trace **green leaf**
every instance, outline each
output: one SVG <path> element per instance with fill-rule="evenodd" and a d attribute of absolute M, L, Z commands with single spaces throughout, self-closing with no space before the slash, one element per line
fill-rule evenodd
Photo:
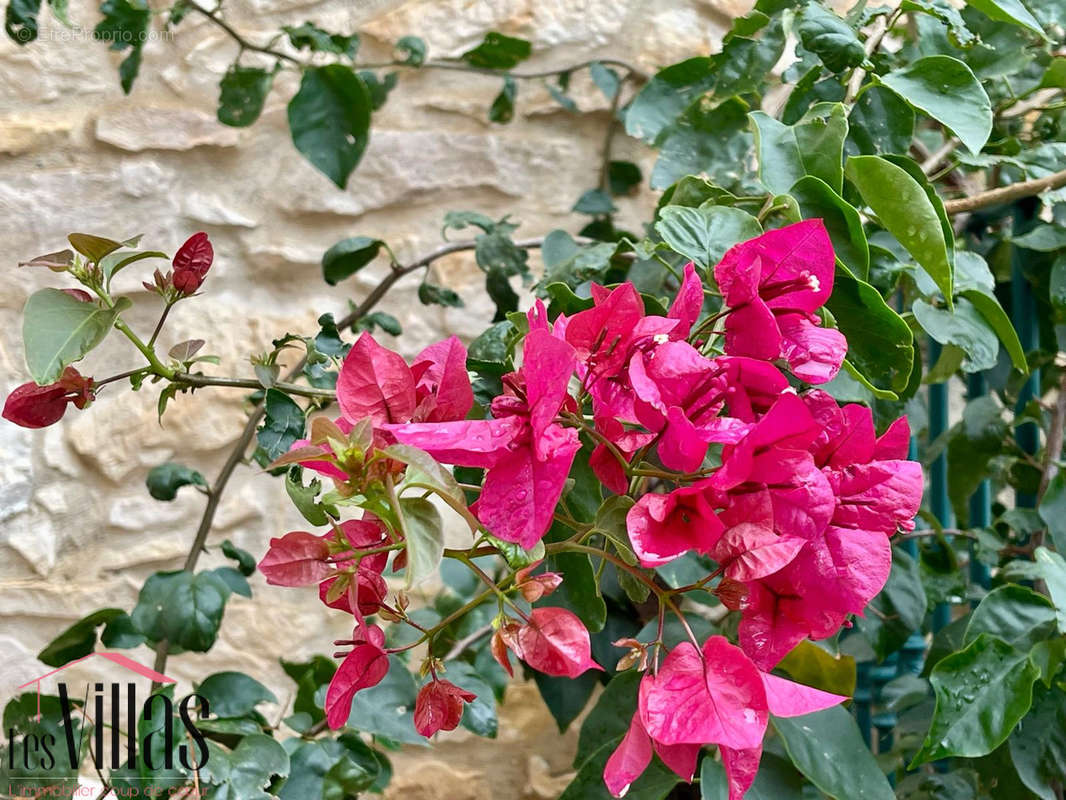
<path fill-rule="evenodd" d="M 729 792 L 728 779 L 722 764 L 706 756 L 702 761 L 699 778 L 701 800 L 728 800 Z"/>
<path fill-rule="evenodd" d="M 1036 643 L 1053 635 L 1056 625 L 1054 606 L 1044 597 L 1025 587 L 1013 583 L 997 587 L 985 596 L 972 614 L 964 636 L 964 644 L 969 644 L 984 632 L 997 637 L 1024 652 L 1028 652 Z"/>
<path fill-rule="evenodd" d="M 206 652 L 213 646 L 219 629 L 229 588 L 219 577 L 209 572 L 200 573 L 194 576 L 184 571 L 174 582 L 163 603 L 161 621 L 163 637 L 182 649 L 197 652 Z"/>
<path fill-rule="evenodd" d="M 278 703 L 277 697 L 260 682 L 242 672 L 229 671 L 211 674 L 196 688 L 196 693 L 208 701 L 211 713 L 220 717 L 242 717 L 254 711 L 256 706 L 261 703 Z"/>
<path fill-rule="evenodd" d="M 286 777 L 289 773 L 289 756 L 281 744 L 268 735 L 254 734 L 242 738 L 234 750 L 228 752 L 212 741 L 208 742 L 208 756 L 200 770 L 200 779 L 217 787 L 209 796 L 214 800 L 257 800 L 270 796 L 262 791 L 271 781 L 272 776 Z"/>
<path fill-rule="evenodd" d="M 747 213 L 735 208 L 724 206 L 704 205 L 697 208 L 670 206 L 663 208 L 655 225 L 656 230 L 671 249 L 694 262 L 705 271 L 717 264 L 728 249 L 735 244 L 756 237 L 763 231 L 757 220 Z"/>
<path fill-rule="evenodd" d="M 864 201 L 877 215 L 882 225 L 904 246 L 936 283 L 949 303 L 952 296 L 953 269 L 948 246 L 938 213 L 921 185 L 911 177 L 905 169 L 876 156 L 853 156 L 846 162 L 845 173 L 858 190 Z"/>
<path fill-rule="evenodd" d="M 843 104 L 819 105 L 792 126 L 785 125 L 761 111 L 754 111 L 749 115 L 752 122 L 759 164 L 759 176 L 763 184 L 774 194 L 785 194 L 796 182 L 805 176 L 810 175 L 821 179 L 837 193 L 841 192 L 843 177 L 843 148 L 848 129 Z"/>
<path fill-rule="evenodd" d="M 883 589 L 870 603 L 871 612 L 857 619 L 858 627 L 869 641 L 879 661 L 898 650 L 912 633 L 921 628 L 927 608 L 927 599 L 918 565 L 914 559 L 900 547 L 893 547 L 891 572 Z"/>
<path fill-rule="evenodd" d="M 1031 706 L 1033 685 L 1039 673 L 1027 656 L 1002 640 L 983 633 L 964 649 L 941 660 L 932 671 L 930 680 L 936 696 L 936 708 L 930 729 L 920 750 L 911 762 L 910 767 L 949 756 L 977 757 L 989 753 L 1001 744 Z"/>
<path fill-rule="evenodd" d="M 233 64 L 221 80 L 217 117 L 221 123 L 234 127 L 247 127 L 254 123 L 260 116 L 267 96 L 272 88 L 274 73 L 266 70 Z"/>
<path fill-rule="evenodd" d="M 717 182 L 728 187 L 737 187 L 745 184 L 748 176 L 747 163 L 752 146 L 752 137 L 748 129 L 748 105 L 736 97 L 713 107 L 705 98 L 698 98 L 665 128 L 658 143 L 659 155 L 650 177 L 650 186 L 654 189 L 663 189 L 687 176 L 704 173 L 715 176 Z"/>
<path fill-rule="evenodd" d="M 1031 31 L 1046 39 L 1047 37 L 1038 21 L 1020 0 L 968 0 L 968 5 L 981 11 L 994 20 L 1018 25 Z"/>
<path fill-rule="evenodd" d="M 476 695 L 476 699 L 465 704 L 461 723 L 463 727 L 479 736 L 495 738 L 498 730 L 498 725 L 496 701 L 492 688 L 473 666 L 465 662 L 453 661 L 446 664 L 445 678 L 457 686 Z"/>
<path fill-rule="evenodd" d="M 914 353 L 912 332 L 904 320 L 885 303 L 879 292 L 868 284 L 838 269 L 834 281 L 833 291 L 826 305 L 838 327 L 848 340 L 848 360 L 877 385 L 899 392 L 905 389 L 910 377 Z"/>
<path fill-rule="evenodd" d="M 584 192 L 572 208 L 573 212 L 591 215 L 608 215 L 613 213 L 617 210 L 613 204 L 608 194 L 600 189 L 591 189 Z"/>
<path fill-rule="evenodd" d="M 963 49 L 968 49 L 979 41 L 978 37 L 969 29 L 958 8 L 954 7 L 948 0 L 903 0 L 899 7 L 905 11 L 916 11 L 927 14 L 937 19 L 947 27 L 947 32 L 952 44 Z"/>
<path fill-rule="evenodd" d="M 1039 252 L 1054 252 L 1066 248 L 1066 227 L 1053 224 L 1040 224 L 1025 234 L 1017 237 L 1011 237 L 1011 242 L 1016 246 Z"/>
<path fill-rule="evenodd" d="M 978 290 L 967 290 L 961 292 L 961 296 L 970 301 L 974 307 L 996 334 L 1006 350 L 1015 368 L 1027 375 L 1029 370 L 1024 349 L 1021 344 L 1017 333 L 1008 316 L 994 295 Z"/>
<path fill-rule="evenodd" d="M 49 666 L 59 667 L 94 652 L 97 637 L 96 632 L 97 627 L 108 623 L 124 613 L 121 609 L 107 608 L 92 613 L 70 626 L 38 653 L 37 659 Z"/>
<path fill-rule="evenodd" d="M 76 251 L 92 263 L 98 263 L 106 256 L 122 247 L 124 243 L 107 238 L 83 233 L 72 233 L 68 235 L 68 240 Z"/>
<path fill-rule="evenodd" d="M 609 102 L 613 100 L 620 86 L 620 79 L 616 71 L 603 65 L 601 62 L 592 62 L 589 66 L 590 77 Z"/>
<path fill-rule="evenodd" d="M 485 36 L 482 42 L 476 47 L 462 54 L 460 58 L 473 66 L 488 69 L 510 69 L 529 57 L 532 51 L 532 46 L 529 41 L 519 38 L 507 36 L 498 32 L 490 31 Z"/>
<path fill-rule="evenodd" d="M 107 622 L 100 636 L 100 640 L 104 647 L 120 649 L 130 649 L 136 647 L 145 642 L 145 637 L 134 627 L 131 617 L 124 611 Z"/>
<path fill-rule="evenodd" d="M 424 63 L 427 52 L 427 46 L 424 40 L 419 37 L 408 35 L 400 38 L 396 43 L 396 49 L 404 55 L 403 63 L 413 66 L 420 66 Z"/>
<path fill-rule="evenodd" d="M 201 473 L 186 466 L 173 462 L 168 462 L 152 468 L 149 472 L 145 482 L 151 496 L 155 499 L 163 501 L 171 501 L 176 498 L 178 489 L 187 485 L 193 485 L 207 488 L 207 481 Z"/>
<path fill-rule="evenodd" d="M 100 11 L 104 17 L 93 30 L 93 38 L 108 43 L 111 50 L 119 51 L 128 48 L 132 51 L 119 66 L 120 82 L 124 92 L 129 95 L 138 72 L 140 63 L 141 49 L 148 38 L 148 28 L 151 17 L 151 11 L 145 0 L 104 0 L 100 5 Z"/>
<path fill-rule="evenodd" d="M 84 302 L 57 289 L 45 288 L 31 295 L 23 311 L 23 337 L 26 361 L 31 377 L 40 385 L 52 384 L 58 380 L 67 366 L 81 359 L 104 339 L 121 312 L 133 304 L 126 298 L 120 298 L 111 309 L 103 308 L 91 302 Z"/>
<path fill-rule="evenodd" d="M 329 520 L 328 511 L 337 511 L 332 507 L 319 503 L 315 500 L 321 489 L 321 481 L 314 477 L 306 487 L 302 482 L 302 470 L 297 466 L 292 466 L 287 473 L 285 485 L 287 493 L 293 503 L 307 521 L 313 525 L 320 526 L 328 524 Z"/>
<path fill-rule="evenodd" d="M 38 23 L 37 19 L 40 9 L 40 0 L 9 0 L 5 14 L 5 29 L 11 39 L 21 46 L 33 41 L 38 37 Z"/>
<path fill-rule="evenodd" d="M 1041 546 L 1036 548 L 1034 557 L 1041 576 L 1047 585 L 1048 591 L 1057 611 L 1057 620 L 1060 633 L 1066 634 L 1066 562 L 1062 555 Z"/>
<path fill-rule="evenodd" d="M 454 291 L 450 289 L 426 282 L 419 285 L 418 294 L 419 301 L 424 305 L 439 305 L 447 307 L 463 307 L 464 303 L 458 294 Z"/>
<path fill-rule="evenodd" d="M 772 723 L 784 742 L 785 748 L 794 765 L 820 790 L 836 800 L 894 800 L 895 796 L 875 758 L 864 744 L 854 718 L 840 705 L 826 710 L 793 718 L 771 717 Z"/>
<path fill-rule="evenodd" d="M 716 97 L 727 98 L 761 92 L 766 76 L 779 60 L 784 48 L 784 33 L 781 18 L 776 18 L 759 39 L 733 34 L 727 36 L 721 52 L 714 57 L 717 74 L 717 80 L 714 88 Z"/>
<path fill-rule="evenodd" d="M 376 258 L 385 243 L 381 240 L 363 236 L 357 236 L 344 239 L 329 248 L 322 257 L 322 265 L 323 277 L 328 284 L 334 285 L 356 273 Z"/>
<path fill-rule="evenodd" d="M 255 572 L 256 566 L 255 558 L 247 551 L 234 545 L 230 539 L 224 539 L 220 546 L 223 555 L 237 562 L 240 573 L 245 576 L 249 576 Z"/>
<path fill-rule="evenodd" d="M 650 144 L 655 143 L 661 133 L 685 111 L 695 99 L 710 89 L 715 81 L 714 61 L 707 57 L 696 57 L 669 66 L 658 72 L 641 90 L 629 105 L 625 119 L 626 134 Z"/>
<path fill-rule="evenodd" d="M 813 2 L 806 5 L 801 14 L 796 25 L 796 33 L 803 47 L 816 55 L 831 72 L 837 73 L 859 65 L 865 59 L 865 49 L 851 25 L 823 6 Z"/>
<path fill-rule="evenodd" d="M 588 555 L 581 553 L 559 553 L 549 557 L 547 563 L 548 570 L 564 575 L 563 583 L 557 592 L 543 601 L 543 605 L 562 605 L 573 611 L 582 621 L 591 634 L 603 630 L 607 617 L 607 610 L 605 602 L 601 595 L 595 573 Z"/>
<path fill-rule="evenodd" d="M 825 182 L 815 176 L 805 176 L 789 189 L 788 193 L 796 200 L 803 219 L 822 219 L 832 242 L 836 257 L 841 260 L 851 273 L 864 280 L 868 277 L 870 256 L 868 243 L 858 212 Z"/>
<path fill-rule="evenodd" d="M 1003 409 L 993 397 L 986 396 L 973 399 L 965 405 L 961 422 L 952 429 L 948 445 L 947 455 L 952 466 L 948 473 L 948 494 L 958 521 L 963 525 L 969 524 L 969 499 L 982 481 L 988 477 L 990 463 L 1001 453 L 1009 429 L 1003 419 Z"/>
<path fill-rule="evenodd" d="M 960 298 L 956 303 L 954 312 L 934 307 L 920 299 L 914 301 L 913 312 L 916 320 L 931 337 L 941 344 L 952 344 L 962 349 L 966 355 L 962 362 L 962 369 L 966 372 L 976 372 L 990 369 L 997 364 L 999 342 L 996 333 L 968 298 Z"/>
<path fill-rule="evenodd" d="M 323 52 L 346 56 L 351 59 L 357 54 L 360 42 L 358 34 L 345 35 L 339 34 L 332 34 L 310 22 L 306 22 L 299 26 L 283 26 L 282 29 L 288 36 L 290 43 L 299 50 L 308 50 L 312 52 Z"/>
<path fill-rule="evenodd" d="M 305 428 L 305 415 L 300 406 L 287 395 L 276 389 L 271 388 L 266 390 L 264 423 L 257 432 L 257 440 L 265 455 L 267 463 L 276 459 L 289 450 L 295 441 L 303 436 Z"/>
<path fill-rule="evenodd" d="M 1047 526 L 1052 542 L 1059 553 L 1066 552 L 1066 472 L 1059 470 L 1048 484 L 1047 488 L 1038 508 L 1040 517 Z"/>
<path fill-rule="evenodd" d="M 850 697 L 854 694 L 856 683 L 856 663 L 853 657 L 846 655 L 834 655 L 805 638 L 777 665 L 786 672 L 796 682 L 832 693 Z"/>
<path fill-rule="evenodd" d="M 422 498 L 409 497 L 401 500 L 401 505 L 406 543 L 407 561 L 405 572 L 405 586 L 409 588 L 435 574 L 443 556 L 444 549 L 442 523 L 439 513 L 430 501 Z"/>
<path fill-rule="evenodd" d="M 955 134 L 973 154 L 979 153 L 987 141 L 992 129 L 993 113 L 988 95 L 969 67 L 958 59 L 945 55 L 933 55 L 919 59 L 908 65 L 880 77 L 880 82 L 896 93 L 913 107 L 940 122 Z"/>
<path fill-rule="evenodd" d="M 874 155 L 882 153 L 907 154 L 913 137 L 915 116 L 911 106 L 893 92 L 881 86 L 867 86 L 856 99 L 849 114 L 849 129 L 848 140 L 861 154 Z"/>
<path fill-rule="evenodd" d="M 511 76 L 505 76 L 500 93 L 495 98 L 489 109 L 488 117 L 491 122 L 506 124 L 511 121 L 514 115 L 514 105 L 517 93 L 517 83 Z"/>
<path fill-rule="evenodd" d="M 640 186 L 643 179 L 640 167 L 633 162 L 612 160 L 608 164 L 608 184 L 610 193 L 615 196 L 623 196 L 631 193 Z"/>
<path fill-rule="evenodd" d="M 372 100 L 365 84 L 349 67 L 337 64 L 311 68 L 304 72 L 299 91 L 288 104 L 288 121 L 294 144 L 298 151 L 340 188 L 344 188 L 348 178 L 359 162 L 368 142 Z"/>
<path fill-rule="evenodd" d="M 1022 783 L 1042 800 L 1057 800 L 1056 784 L 1060 786 L 1066 771 L 1066 727 L 1062 723 L 1066 716 L 1066 694 L 1060 689 L 1048 689 L 1038 686 L 1034 694 L 1032 707 L 1008 738 L 1010 755 Z"/>

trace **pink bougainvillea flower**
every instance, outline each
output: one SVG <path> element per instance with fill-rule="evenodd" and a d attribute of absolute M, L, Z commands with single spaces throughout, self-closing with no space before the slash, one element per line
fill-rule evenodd
<path fill-rule="evenodd" d="M 464 419 L 473 406 L 474 398 L 466 366 L 467 351 L 461 341 L 454 335 L 445 340 L 429 345 L 416 356 L 411 365 L 411 372 L 415 382 L 416 407 L 412 419 L 419 421 L 435 422 Z"/>
<path fill-rule="evenodd" d="M 785 717 L 810 713 L 834 706 L 847 698 L 797 684 L 760 671 L 742 650 L 718 635 L 706 640 L 701 651 L 687 641 L 671 650 L 657 673 L 644 675 L 639 688 L 638 711 L 622 741 L 608 760 L 603 777 L 610 792 L 620 798 L 649 764 L 653 749 L 667 765 L 685 780 L 691 780 L 702 745 L 718 744 L 730 784 L 730 800 L 739 800 L 754 780 L 760 757 L 769 714 Z"/>
<path fill-rule="evenodd" d="M 668 313 L 669 318 L 678 320 L 678 324 L 671 332 L 671 338 L 683 339 L 688 336 L 703 307 L 704 299 L 703 283 L 696 272 L 693 262 L 685 265 L 681 284 Z"/>
<path fill-rule="evenodd" d="M 577 313 L 568 319 L 565 332 L 566 341 L 574 347 L 578 359 L 586 365 L 594 378 L 617 373 L 628 358 L 631 341 L 639 323 L 644 316 L 643 302 L 632 283 L 626 282 L 604 295 L 602 287 L 594 286 L 595 306 Z"/>
<path fill-rule="evenodd" d="M 192 235 L 179 249 L 172 260 L 173 268 L 172 284 L 179 291 L 186 295 L 194 293 L 202 284 L 205 277 L 213 262 L 214 252 L 207 234 L 203 232 L 199 232 Z"/>
<path fill-rule="evenodd" d="M 328 538 L 305 532 L 295 531 L 286 534 L 282 537 L 271 539 L 270 547 L 258 566 L 259 570 L 265 577 L 269 584 L 283 586 L 304 586 L 319 583 L 335 572 L 328 560 L 330 553 Z"/>
<path fill-rule="evenodd" d="M 530 549 L 548 529 L 580 442 L 577 431 L 554 422 L 563 406 L 572 403 L 566 388 L 575 366 L 574 348 L 542 328 L 527 335 L 523 347 L 524 362 L 519 372 L 504 377 L 505 393 L 492 401 L 493 419 L 438 423 L 421 423 L 384 426 L 398 441 L 424 449 L 441 462 L 488 469 L 479 498 L 473 508 L 480 521 L 496 536 Z"/>
<path fill-rule="evenodd" d="M 377 425 L 407 422 L 411 420 L 417 404 L 414 378 L 410 368 L 400 355 L 382 346 L 368 333 L 364 331 L 353 344 L 343 363 L 337 382 L 337 400 L 345 419 L 353 423 L 368 417 Z"/>
<path fill-rule="evenodd" d="M 668 654 L 657 674 L 645 676 L 641 683 L 639 695 L 639 709 L 643 725 L 653 739 L 666 744 L 701 744 L 714 743 L 740 749 L 761 746 L 768 718 L 768 707 L 764 688 L 758 669 L 744 653 L 721 636 L 712 636 L 703 644 L 702 653 L 690 642 L 682 642 Z"/>
<path fill-rule="evenodd" d="M 464 704 L 476 700 L 476 695 L 460 688 L 446 680 L 433 679 L 422 687 L 417 695 L 414 713 L 414 725 L 417 732 L 428 739 L 440 730 L 447 731 L 454 730 L 459 724 L 463 714 Z"/>
<path fill-rule="evenodd" d="M 384 650 L 384 632 L 376 625 L 357 627 L 353 635 L 354 648 L 341 662 L 328 687 L 324 705 L 328 727 L 335 730 L 345 725 L 350 714 L 352 701 L 358 691 L 375 686 L 384 678 L 389 669 L 389 659 Z"/>
<path fill-rule="evenodd" d="M 388 555 L 385 551 L 360 556 L 358 551 L 376 549 L 387 542 L 387 533 L 382 523 L 367 511 L 363 519 L 345 521 L 338 526 L 344 538 L 344 544 L 351 548 L 352 558 L 341 560 L 335 564 L 339 569 L 349 569 L 356 565 L 356 557 L 359 556 L 357 568 L 353 575 L 343 578 L 338 576 L 330 577 L 319 585 L 320 600 L 328 606 L 354 615 L 352 604 L 353 586 L 359 613 L 363 615 L 377 613 L 387 593 L 387 585 L 382 575 L 387 563 Z M 348 581 L 347 590 L 342 592 L 332 601 L 328 599 L 332 585 L 338 580 Z M 334 536 L 328 533 L 324 538 L 330 539 Z"/>
<path fill-rule="evenodd" d="M 628 429 L 613 417 L 605 415 L 597 415 L 594 420 L 597 431 L 613 445 L 614 451 L 601 441 L 595 446 L 590 456 L 589 463 L 599 480 L 611 491 L 620 495 L 626 493 L 629 481 L 625 467 L 616 456 L 616 452 L 628 462 L 636 451 L 655 440 L 654 434 L 634 429 Z"/>
<path fill-rule="evenodd" d="M 649 493 L 642 496 L 627 514 L 627 528 L 634 551 L 642 566 L 650 568 L 663 565 L 691 550 L 706 554 L 714 548 L 725 528 L 708 501 L 707 481 L 676 489 L 668 494 Z"/>
<path fill-rule="evenodd" d="M 567 609 L 555 607 L 539 607 L 532 610 L 526 623 L 517 632 L 514 649 L 517 655 L 532 668 L 547 675 L 562 676 L 574 678 L 590 669 L 603 669 L 591 658 L 591 645 L 588 631 L 578 617 Z"/>
<path fill-rule="evenodd" d="M 793 560 L 806 541 L 803 537 L 777 534 L 771 527 L 745 522 L 729 528 L 723 533 L 715 546 L 711 549 L 710 554 L 721 567 L 726 578 L 738 581 L 750 581 L 765 577 L 778 571 Z"/>
<path fill-rule="evenodd" d="M 715 268 L 714 273 L 729 312 L 725 320 L 725 352 L 730 355 L 746 356 L 769 361 L 784 357 L 796 376 L 811 383 L 825 383 L 834 377 L 846 355 L 847 343 L 840 331 L 819 328 L 820 319 L 815 312 L 826 302 L 832 292 L 835 258 L 830 240 L 821 220 L 807 220 L 768 232 L 731 248 Z"/>
<path fill-rule="evenodd" d="M 94 400 L 93 381 L 92 377 L 84 377 L 73 367 L 67 366 L 58 382 L 43 386 L 30 382 L 22 385 L 13 390 L 6 399 L 2 416 L 9 421 L 26 428 L 43 428 L 58 422 L 64 415 L 69 404 L 73 404 L 77 409 L 84 409 Z"/>

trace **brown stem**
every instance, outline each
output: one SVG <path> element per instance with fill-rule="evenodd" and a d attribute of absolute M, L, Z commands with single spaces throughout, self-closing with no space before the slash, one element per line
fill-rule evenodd
<path fill-rule="evenodd" d="M 1056 476 L 1058 460 L 1062 457 L 1064 428 L 1066 424 L 1066 373 L 1061 378 L 1053 414 L 1049 426 L 1040 482 L 1037 494 L 1037 504 L 1041 502 L 1046 492 L 1050 482 Z"/>
<path fill-rule="evenodd" d="M 181 384 L 194 387 L 206 387 L 211 386 L 260 390 L 265 387 L 257 380 L 210 376 L 198 373 L 191 373 L 179 372 L 174 374 L 174 381 Z M 276 388 L 289 394 L 312 398 L 328 399 L 333 400 L 337 393 L 333 390 L 308 387 L 286 382 L 275 382 L 271 388 Z"/>
<path fill-rule="evenodd" d="M 979 193 L 970 197 L 944 201 L 945 211 L 949 216 L 972 211 L 987 207 L 1009 203 L 1027 197 L 1034 196 L 1043 192 L 1066 186 L 1066 169 L 1043 178 L 1021 182 Z"/>

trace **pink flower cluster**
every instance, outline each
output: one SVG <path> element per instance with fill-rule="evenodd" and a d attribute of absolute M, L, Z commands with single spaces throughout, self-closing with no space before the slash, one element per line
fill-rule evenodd
<path fill-rule="evenodd" d="M 787 717 L 825 708 L 843 699 L 768 674 L 801 639 L 830 637 L 881 590 L 891 567 L 890 535 L 911 527 L 923 493 L 920 466 L 906 459 L 910 430 L 902 418 L 877 437 L 870 408 L 840 405 L 826 392 L 808 387 L 833 379 L 847 354 L 843 334 L 824 325 L 818 312 L 832 291 L 836 258 L 822 223 L 814 219 L 779 229 L 733 247 L 713 270 L 723 303 L 718 314 L 704 316 L 704 284 L 690 263 L 666 316 L 649 315 L 632 283 L 609 289 L 593 284 L 591 308 L 550 322 L 540 301 L 530 310 L 518 368 L 505 377 L 485 419 L 465 419 L 473 401 L 462 345 L 454 339 L 427 348 L 411 366 L 363 333 L 344 363 L 337 386 L 344 431 L 369 417 L 377 444 L 396 442 L 422 449 L 442 463 L 486 469 L 482 490 L 473 510 L 485 529 L 500 539 L 531 549 L 549 529 L 584 432 L 595 446 L 590 464 L 607 490 L 635 497 L 626 520 L 630 542 L 641 566 L 654 569 L 693 551 L 719 564 L 706 586 L 741 616 L 738 647 L 715 635 L 702 646 L 680 644 L 644 676 L 631 729 L 606 766 L 605 780 L 619 796 L 650 762 L 652 751 L 688 781 L 702 745 L 718 744 L 734 798 L 742 797 L 756 772 L 769 713 Z M 524 624 L 504 623 L 493 638 L 493 653 L 506 667 L 508 648 L 536 669 L 571 677 L 596 666 L 589 655 L 587 630 L 565 609 L 536 608 Z M 343 664 L 327 699 L 330 724 L 342 722 L 351 688 L 381 679 L 382 642 L 372 626 L 355 634 L 352 669 Z M 466 693 L 433 679 L 420 716 L 425 730 L 453 727 Z M 317 457 L 328 445 L 301 442 L 304 463 L 344 482 L 349 476 L 341 464 Z M 364 584 L 374 603 L 381 601 L 380 569 L 371 568 L 364 581 L 360 564 L 358 613 Z M 539 598 L 559 585 L 556 576 L 533 582 L 525 574 L 515 583 Z M 653 464 L 666 490 L 645 493 L 637 464 Z M 366 547 L 384 539 L 351 538 L 351 548 Z M 318 582 L 332 577 L 333 565 L 313 572 Z M 322 563 L 336 551 L 316 545 Z"/>

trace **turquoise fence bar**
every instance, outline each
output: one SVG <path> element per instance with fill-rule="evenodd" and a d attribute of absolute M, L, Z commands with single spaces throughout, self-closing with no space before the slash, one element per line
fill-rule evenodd
<path fill-rule="evenodd" d="M 976 490 L 969 500 L 969 527 L 974 528 L 981 528 L 989 526 L 991 522 L 991 488 L 990 483 L 987 479 L 980 482 Z M 971 539 L 969 546 L 970 557 L 969 572 L 971 582 L 988 590 L 990 583 L 990 570 L 988 565 L 979 562 L 976 556 L 977 543 Z M 987 381 L 983 373 L 975 373 L 968 376 L 967 392 L 969 402 L 988 393 Z M 972 605 L 976 605 L 978 601 L 974 600 Z"/>
<path fill-rule="evenodd" d="M 930 510 L 943 527 L 948 528 L 952 527 L 952 512 L 948 492 L 948 465 L 946 449 L 936 457 L 930 466 Z M 928 438 L 931 443 L 949 428 L 949 380 L 929 385 L 928 394 L 929 430 Z M 933 632 L 939 631 L 950 622 L 951 614 L 950 605 L 941 602 L 933 609 Z M 929 365 L 935 364 L 940 356 L 941 346 L 930 338 L 929 345 Z"/>

